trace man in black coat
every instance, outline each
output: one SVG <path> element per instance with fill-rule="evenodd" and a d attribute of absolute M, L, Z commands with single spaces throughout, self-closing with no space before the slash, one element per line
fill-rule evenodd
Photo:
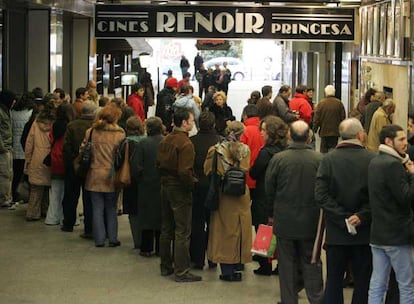
<path fill-rule="evenodd" d="M 62 201 L 64 218 L 61 230 L 65 232 L 72 232 L 76 221 L 77 208 L 81 187 L 82 189 L 82 195 L 84 219 L 84 231 L 81 235 L 82 238 L 91 239 L 92 237 L 92 205 L 89 192 L 84 189 L 84 184 L 85 180 L 76 175 L 73 165 L 73 161 L 79 155 L 79 148 L 84 138 L 86 130 L 91 127 L 94 120 L 97 107 L 95 103 L 91 101 L 84 101 L 81 109 L 82 113 L 80 117 L 70 122 L 67 126 L 63 147 L 63 158 L 65 165 L 64 190 L 64 196 Z"/>
<path fill-rule="evenodd" d="M 205 253 L 207 248 L 209 219 L 209 212 L 204 206 L 204 201 L 207 195 L 209 184 L 209 179 L 205 176 L 203 166 L 207 155 L 208 149 L 219 141 L 219 137 L 215 130 L 215 117 L 213 113 L 208 111 L 201 112 L 199 119 L 199 125 L 200 129 L 197 135 L 190 138 L 194 146 L 195 151 L 194 172 L 198 181 L 195 184 L 193 192 L 192 219 L 192 228 L 190 244 L 190 251 L 191 261 L 193 262 L 196 269 L 203 269 L 205 260 Z M 210 268 L 212 265 L 209 261 Z"/>
<path fill-rule="evenodd" d="M 350 118 L 341 122 L 339 126 L 339 133 L 343 140 L 336 148 L 325 156 L 321 163 L 318 171 L 315 189 L 315 197 L 324 212 L 326 231 L 327 279 L 325 290 L 324 303 L 343 303 L 343 288 L 342 284 L 347 265 L 351 262 L 355 285 L 353 295 L 352 303 L 367 303 L 368 297 L 368 290 L 371 271 L 371 253 L 369 245 L 369 238 L 371 218 L 368 195 L 368 165 L 375 154 L 366 150 L 363 144 L 366 134 L 360 121 L 354 118 Z M 357 234 L 352 234 L 348 231 L 346 221 L 356 229 Z"/>
<path fill-rule="evenodd" d="M 312 262 L 313 250 L 319 217 L 319 208 L 314 198 L 314 185 L 319 164 L 323 155 L 313 150 L 309 144 L 311 139 L 309 126 L 303 121 L 297 121 L 290 124 L 289 135 L 292 142 L 286 150 L 275 154 L 272 158 L 266 171 L 265 184 L 266 193 L 268 202 L 273 204 L 273 231 L 278 240 L 278 258 L 280 291 L 282 303 L 298 303 L 298 269 L 303 270 L 303 277 L 308 301 L 312 304 L 317 304 L 321 303 L 323 293 L 322 266 L 319 258 Z"/>
<path fill-rule="evenodd" d="M 166 81 L 165 88 L 160 91 L 157 96 L 156 112 L 155 115 L 161 118 L 165 127 L 168 132 L 171 132 L 173 127 L 172 124 L 172 120 L 174 111 L 172 106 L 175 101 L 175 97 L 178 86 L 178 82 L 176 78 L 172 77 Z"/>
<path fill-rule="evenodd" d="M 371 162 L 369 166 L 368 181 L 370 202 L 372 213 L 372 219 L 370 241 L 373 259 L 373 270 L 370 283 L 369 296 L 369 303 L 382 303 L 387 286 L 391 267 L 395 272 L 395 276 L 399 287 L 401 303 L 412 303 L 414 298 L 414 263 L 413 259 L 414 229 L 413 200 L 414 196 L 414 164 L 406 154 L 407 146 L 407 139 L 405 130 L 397 125 L 389 125 L 383 127 L 380 133 L 380 140 L 379 153 Z"/>

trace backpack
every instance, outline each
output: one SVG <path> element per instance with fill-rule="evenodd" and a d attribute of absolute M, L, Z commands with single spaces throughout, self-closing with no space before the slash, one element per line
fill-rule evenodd
<path fill-rule="evenodd" d="M 238 167 L 240 166 L 230 166 L 225 173 L 222 182 L 222 192 L 227 195 L 234 196 L 241 196 L 245 194 L 246 182 L 246 172 L 243 170 Z"/>

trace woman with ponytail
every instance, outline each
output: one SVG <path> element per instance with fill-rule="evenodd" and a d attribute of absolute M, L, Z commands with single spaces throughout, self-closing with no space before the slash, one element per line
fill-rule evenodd
<path fill-rule="evenodd" d="M 244 195 L 238 196 L 233 196 L 220 193 L 218 210 L 211 212 L 209 240 L 208 243 L 208 259 L 215 263 L 220 263 L 221 271 L 220 279 L 226 281 L 242 281 L 242 275 L 239 271 L 241 265 L 250 262 L 252 258 L 250 252 L 252 245 L 252 229 L 250 193 L 246 184 L 246 190 Z M 204 170 L 207 177 L 212 173 L 214 154 L 217 153 L 217 173 L 223 177 L 227 169 L 233 166 L 238 167 L 246 172 L 249 170 L 250 156 L 250 151 L 248 146 L 240 142 L 240 137 L 243 133 L 244 129 L 244 125 L 240 122 L 236 121 L 230 121 L 227 127 L 227 137 L 222 141 L 209 149 L 204 165 Z"/>

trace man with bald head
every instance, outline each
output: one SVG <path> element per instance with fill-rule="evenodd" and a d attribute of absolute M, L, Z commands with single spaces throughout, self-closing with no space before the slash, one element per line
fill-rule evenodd
<path fill-rule="evenodd" d="M 273 156 L 266 171 L 265 186 L 269 211 L 269 221 L 273 223 L 273 230 L 278 240 L 278 262 L 280 281 L 281 303 L 298 304 L 298 269 L 302 269 L 305 288 L 309 303 L 314 304 L 321 303 L 323 293 L 322 268 L 319 257 L 312 264 L 312 254 L 319 218 L 319 207 L 314 198 L 314 187 L 317 171 L 323 155 L 315 151 L 310 147 L 311 137 L 309 126 L 302 120 L 291 123 L 289 130 L 289 137 L 291 141 L 287 149 Z"/>
<path fill-rule="evenodd" d="M 352 303 L 367 303 L 369 284 L 371 272 L 371 254 L 369 243 L 371 216 L 368 193 L 368 165 L 375 154 L 366 150 L 364 146 L 366 134 L 361 122 L 355 118 L 350 118 L 341 122 L 339 126 L 339 133 L 342 139 L 335 149 L 326 155 L 322 161 L 318 170 L 315 188 L 315 198 L 324 212 L 326 232 L 327 279 L 325 290 L 324 303 L 344 303 L 342 282 L 349 262 L 351 262 L 355 285 L 353 295 Z M 356 230 L 356 234 L 348 230 L 346 220 Z"/>

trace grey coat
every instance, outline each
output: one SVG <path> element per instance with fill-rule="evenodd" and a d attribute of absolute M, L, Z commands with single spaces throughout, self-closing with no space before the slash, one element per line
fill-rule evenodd
<path fill-rule="evenodd" d="M 319 207 L 315 201 L 314 190 L 316 175 L 322 156 L 319 152 L 313 151 L 311 147 L 305 144 L 293 143 L 284 151 L 275 154 L 272 158 L 266 171 L 265 184 L 266 193 L 268 197 L 267 202 L 273 202 L 273 229 L 276 236 L 288 239 L 313 239 L 316 233 L 319 216 Z"/>

